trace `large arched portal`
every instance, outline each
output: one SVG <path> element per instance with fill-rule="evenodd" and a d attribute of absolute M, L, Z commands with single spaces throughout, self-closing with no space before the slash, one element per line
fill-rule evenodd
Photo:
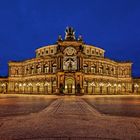
<path fill-rule="evenodd" d="M 75 79 L 71 77 L 67 77 L 65 80 L 65 94 L 75 94 Z"/>

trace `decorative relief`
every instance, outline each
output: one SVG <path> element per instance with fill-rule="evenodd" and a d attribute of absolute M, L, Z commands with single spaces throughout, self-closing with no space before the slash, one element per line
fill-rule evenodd
<path fill-rule="evenodd" d="M 77 52 L 73 47 L 68 47 L 64 50 L 64 54 L 67 55 L 76 55 L 76 51 Z"/>
<path fill-rule="evenodd" d="M 65 56 L 63 62 L 63 69 L 66 70 L 70 70 L 68 71 L 73 70 L 77 70 L 77 60 L 76 56 Z"/>

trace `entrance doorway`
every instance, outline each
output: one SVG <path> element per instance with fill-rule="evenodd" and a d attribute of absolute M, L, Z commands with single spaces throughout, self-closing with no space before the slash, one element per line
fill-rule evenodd
<path fill-rule="evenodd" d="M 75 94 L 75 79 L 71 77 L 69 77 L 65 79 L 65 93 L 68 94 Z"/>

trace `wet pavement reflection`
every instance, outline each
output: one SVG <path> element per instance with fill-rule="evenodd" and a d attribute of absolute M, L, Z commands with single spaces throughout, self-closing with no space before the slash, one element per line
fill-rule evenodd
<path fill-rule="evenodd" d="M 125 96 L 121 97 L 122 96 L 107 97 L 103 96 L 105 97 L 85 98 L 84 100 L 101 113 L 115 116 L 121 116 L 136 117 L 140 117 L 140 96 L 136 96 L 126 97 L 128 96 L 124 97 Z"/>
<path fill-rule="evenodd" d="M 43 97 L 39 96 L 41 97 L 31 96 L 7 96 L 3 97 L 4 96 L 0 97 L 0 117 L 5 117 L 19 115 L 26 115 L 32 113 L 38 112 L 42 110 L 48 106 L 49 106 L 51 102 L 52 102 L 57 99 L 55 98 L 49 98 Z"/>

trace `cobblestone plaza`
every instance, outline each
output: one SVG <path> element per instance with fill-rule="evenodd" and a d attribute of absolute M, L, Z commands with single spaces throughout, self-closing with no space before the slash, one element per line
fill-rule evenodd
<path fill-rule="evenodd" d="M 1 95 L 0 100 L 0 139 L 5 140 L 23 140 L 29 139 L 32 140 L 94 140 L 140 140 L 140 97 L 137 95 L 114 95 L 99 95 L 71 96 L 41 95 L 43 96 L 37 95 Z"/>

